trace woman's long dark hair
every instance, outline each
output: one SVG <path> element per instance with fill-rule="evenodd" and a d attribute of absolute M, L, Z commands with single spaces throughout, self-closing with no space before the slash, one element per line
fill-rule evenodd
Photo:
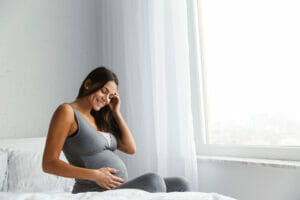
<path fill-rule="evenodd" d="M 82 83 L 78 94 L 77 99 L 87 96 L 97 91 L 103 87 L 108 81 L 114 81 L 118 87 L 118 79 L 115 73 L 105 67 L 101 66 L 102 67 L 98 67 L 89 73 Z M 114 134 L 114 136 L 120 139 L 122 135 L 119 127 L 116 121 L 113 116 L 112 112 L 108 105 L 105 106 L 98 111 L 93 110 L 92 108 L 91 114 L 95 119 L 97 125 L 100 130 Z M 89 78 L 91 82 L 91 83 L 93 89 L 89 91 L 86 90 L 84 84 Z"/>

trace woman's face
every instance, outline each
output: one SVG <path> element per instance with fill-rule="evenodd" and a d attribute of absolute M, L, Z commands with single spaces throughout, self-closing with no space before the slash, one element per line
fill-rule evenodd
<path fill-rule="evenodd" d="M 114 95 L 117 93 L 117 86 L 115 82 L 113 81 L 108 81 L 102 88 L 95 92 L 91 94 L 89 99 L 93 109 L 97 111 L 109 104 Z"/>

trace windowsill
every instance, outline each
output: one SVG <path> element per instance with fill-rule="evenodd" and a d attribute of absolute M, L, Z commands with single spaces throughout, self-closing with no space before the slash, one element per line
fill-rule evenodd
<path fill-rule="evenodd" d="M 269 167 L 285 168 L 296 169 L 300 169 L 300 161 L 295 161 L 275 160 L 264 159 L 246 158 L 231 157 L 211 156 L 207 156 L 197 155 L 197 161 L 215 162 L 228 163 L 237 163 L 247 165 L 255 165 Z"/>

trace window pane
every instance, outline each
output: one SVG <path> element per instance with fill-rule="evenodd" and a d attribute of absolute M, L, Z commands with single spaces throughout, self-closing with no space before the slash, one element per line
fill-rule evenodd
<path fill-rule="evenodd" d="M 253 0 L 249 1 L 233 0 L 200 0 L 201 33 L 204 56 L 206 94 L 208 131 L 208 143 L 213 144 L 271 145 L 300 146 L 300 94 L 299 90 L 300 82 L 300 28 L 299 24 L 300 14 L 300 4 L 295 0 Z"/>

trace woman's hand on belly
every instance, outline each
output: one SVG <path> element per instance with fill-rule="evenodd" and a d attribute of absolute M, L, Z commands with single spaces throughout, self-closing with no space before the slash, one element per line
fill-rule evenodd
<path fill-rule="evenodd" d="M 100 186 L 105 189 L 112 189 L 118 186 L 124 182 L 124 180 L 123 179 L 116 176 L 112 175 L 112 173 L 114 174 L 118 172 L 119 171 L 113 168 L 105 167 L 107 168 L 100 168 L 95 170 L 95 175 L 93 179 L 93 181 L 97 183 Z"/>

